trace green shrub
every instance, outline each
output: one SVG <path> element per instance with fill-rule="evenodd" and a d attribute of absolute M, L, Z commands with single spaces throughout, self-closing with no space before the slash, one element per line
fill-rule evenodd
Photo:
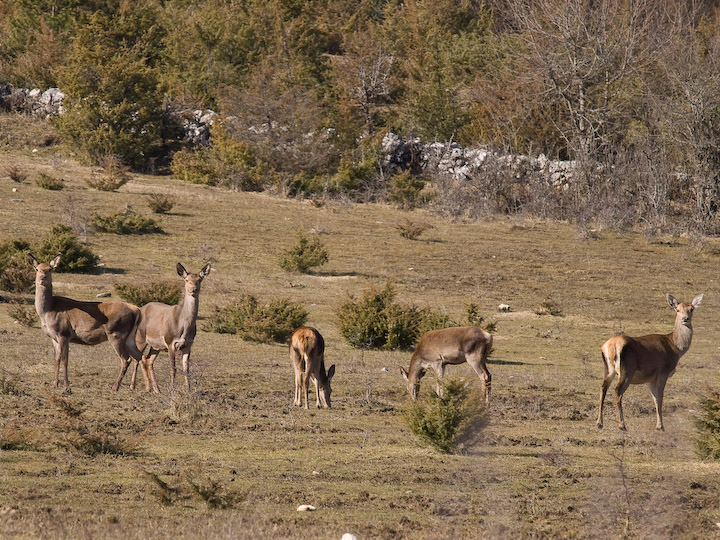
<path fill-rule="evenodd" d="M 410 171 L 404 171 L 392 177 L 390 181 L 390 193 L 387 195 L 389 200 L 396 203 L 400 207 L 407 210 L 417 207 L 423 202 L 422 190 L 425 186 L 425 181 L 411 174 Z"/>
<path fill-rule="evenodd" d="M 106 216 L 102 216 L 98 214 L 93 214 L 91 223 L 98 231 L 116 234 L 135 234 L 160 233 L 164 232 L 155 219 L 144 217 L 131 209 L 126 209 L 116 213 Z"/>
<path fill-rule="evenodd" d="M 32 245 L 32 252 L 39 261 L 51 261 L 58 253 L 62 253 L 62 260 L 56 270 L 58 272 L 66 272 L 89 273 L 96 267 L 99 258 L 88 248 L 80 244 L 72 228 L 61 225 L 54 225 L 49 233 L 36 245 Z"/>
<path fill-rule="evenodd" d="M 64 189 L 65 185 L 63 179 L 59 179 L 47 174 L 43 173 L 39 173 L 36 183 L 41 188 L 49 190 L 60 190 Z"/>
<path fill-rule="evenodd" d="M 148 205 L 153 212 L 159 214 L 165 214 L 171 211 L 175 205 L 175 201 L 172 197 L 162 194 L 154 193 L 147 196 Z"/>
<path fill-rule="evenodd" d="M 311 238 L 304 234 L 299 234 L 297 242 L 295 246 L 284 252 L 279 262 L 281 267 L 288 272 L 296 272 L 305 273 L 311 268 L 322 265 L 328 262 L 328 252 L 321 240 L 317 237 Z"/>
<path fill-rule="evenodd" d="M 10 301 L 8 309 L 8 313 L 12 319 L 23 326 L 30 327 L 39 322 L 37 314 L 34 305 L 30 304 L 30 305 L 21 303 L 16 301 Z"/>
<path fill-rule="evenodd" d="M 404 414 L 404 418 L 410 430 L 422 443 L 430 446 L 440 452 L 449 453 L 457 450 L 462 443 L 469 441 L 476 435 L 483 426 L 485 419 L 485 411 L 481 392 L 473 388 L 471 384 L 465 381 L 446 378 L 440 382 L 442 396 L 438 396 L 433 392 L 429 399 L 413 402 Z"/>
<path fill-rule="evenodd" d="M 86 184 L 90 187 L 101 191 L 112 192 L 116 191 L 130 180 L 129 169 L 117 156 L 103 156 L 98 159 L 99 163 L 103 170 L 99 175 L 94 175 L 85 179 Z"/>
<path fill-rule="evenodd" d="M 699 409 L 701 413 L 695 419 L 695 425 L 698 435 L 696 442 L 696 447 L 698 455 L 703 458 L 720 459 L 720 391 L 708 387 L 705 395 L 701 397 Z"/>
<path fill-rule="evenodd" d="M 267 304 L 260 304 L 257 298 L 250 294 L 243 294 L 238 300 L 231 304 L 222 308 L 216 307 L 213 315 L 208 318 L 208 329 L 215 332 L 236 334 L 245 340 L 264 343 L 275 342 L 283 343 L 287 341 L 296 328 L 304 324 L 308 315 L 307 311 L 298 303 L 293 302 L 285 298 L 272 300 Z"/>
<path fill-rule="evenodd" d="M 402 237 L 412 240 L 416 240 L 425 231 L 433 228 L 433 226 L 425 222 L 415 222 L 407 219 L 402 222 L 399 222 L 396 227 Z"/>
<path fill-rule="evenodd" d="M 114 284 L 114 291 L 120 298 L 137 306 L 142 306 L 150 302 L 161 302 L 170 305 L 174 305 L 178 303 L 182 297 L 183 292 L 178 282 L 157 281 L 138 285 L 128 284 Z"/>
<path fill-rule="evenodd" d="M 26 260 L 25 254 L 30 248 L 29 243 L 20 240 L 6 242 L 0 245 L 0 290 L 11 292 L 23 293 L 31 290 L 34 283 L 35 275 L 33 269 L 28 264 Z"/>
<path fill-rule="evenodd" d="M 171 169 L 174 175 L 181 180 L 192 183 L 209 185 L 213 186 L 220 185 L 236 190 L 245 191 L 259 191 L 265 188 L 273 177 L 271 169 L 265 164 L 258 161 L 247 144 L 230 136 L 222 123 L 218 121 L 213 126 L 211 130 L 211 146 L 198 147 L 194 149 L 184 149 L 174 154 Z"/>
<path fill-rule="evenodd" d="M 361 348 L 392 349 L 408 349 L 414 345 L 422 334 L 429 330 L 448 326 L 450 320 L 447 316 L 434 312 L 427 308 L 421 309 L 414 306 L 404 306 L 394 303 L 395 292 L 389 283 L 381 291 L 373 287 L 357 300 L 351 296 L 338 309 L 337 315 L 341 334 L 351 345 Z"/>
<path fill-rule="evenodd" d="M 486 322 L 483 316 L 479 312 L 479 308 L 475 303 L 470 303 L 467 308 L 466 315 L 466 321 L 468 325 L 481 327 L 490 333 L 494 333 L 497 326 L 497 321 L 490 321 Z"/>

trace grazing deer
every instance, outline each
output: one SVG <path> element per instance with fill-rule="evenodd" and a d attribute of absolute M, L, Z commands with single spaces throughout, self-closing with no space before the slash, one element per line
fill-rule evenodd
<path fill-rule="evenodd" d="M 302 396 L 304 396 L 304 408 L 308 410 L 308 378 L 312 377 L 315 387 L 317 408 L 331 408 L 330 398 L 331 392 L 330 384 L 335 372 L 335 365 L 330 366 L 326 374 L 324 362 L 324 340 L 321 334 L 314 328 L 304 326 L 297 329 L 293 334 L 290 341 L 290 356 L 295 372 L 295 393 L 294 406 L 302 406 Z"/>
<path fill-rule="evenodd" d="M 59 265 L 61 258 L 60 253 L 48 263 L 39 263 L 32 254 L 27 253 L 27 261 L 35 268 L 36 276 L 35 307 L 41 322 L 42 329 L 52 339 L 54 347 L 55 371 L 54 386 L 59 387 L 59 370 L 62 362 L 64 373 L 64 387 L 69 389 L 68 370 L 69 343 L 77 343 L 87 345 L 96 345 L 108 340 L 121 360 L 121 371 L 112 389 L 117 391 L 130 362 L 131 357 L 139 361 L 142 355 L 135 345 L 135 334 L 140 314 L 139 308 L 126 302 L 102 302 L 80 301 L 52 295 L 52 271 Z"/>
<path fill-rule="evenodd" d="M 136 336 L 137 348 L 143 352 L 141 363 L 145 380 L 146 390 L 150 393 L 150 384 L 155 393 L 160 393 L 155 377 L 153 363 L 161 350 L 167 350 L 170 362 L 170 385 L 174 385 L 176 370 L 176 354 L 182 351 L 182 366 L 186 389 L 190 391 L 189 374 L 189 361 L 191 350 L 196 334 L 196 323 L 198 312 L 200 287 L 203 280 L 210 272 L 212 266 L 208 262 L 198 274 L 188 273 L 181 263 L 176 266 L 177 274 L 185 280 L 184 297 L 179 304 L 171 306 L 160 302 L 152 302 L 140 307 L 141 315 Z M 135 363 L 132 375 L 131 389 L 135 388 L 138 363 Z M 143 354 L 149 344 L 148 355 Z"/>
<path fill-rule="evenodd" d="M 401 372 L 407 383 L 408 390 L 413 400 L 417 399 L 420 386 L 420 381 L 428 369 L 433 369 L 437 376 L 436 393 L 440 396 L 441 390 L 440 381 L 443 377 L 446 365 L 456 365 L 467 362 L 483 381 L 483 387 L 485 403 L 489 403 L 491 376 L 486 366 L 486 361 L 493 342 L 492 335 L 480 327 L 470 326 L 468 327 L 453 327 L 430 331 L 422 336 L 411 358 L 409 368 L 400 367 Z"/>
<path fill-rule="evenodd" d="M 677 313 L 673 330 L 670 334 L 653 334 L 635 338 L 624 335 L 617 335 L 607 340 L 601 348 L 604 365 L 604 372 L 597 424 L 598 428 L 603 428 L 603 410 L 606 393 L 615 376 L 620 377 L 614 392 L 620 430 L 626 430 L 622 408 L 622 396 L 630 384 L 648 384 L 654 400 L 657 420 L 656 429 L 664 431 L 662 416 L 662 405 L 664 390 L 667 380 L 675 371 L 679 360 L 690 348 L 693 332 L 691 321 L 694 310 L 700 305 L 703 295 L 696 296 L 691 303 L 679 303 L 671 294 L 666 294 L 667 302 Z"/>

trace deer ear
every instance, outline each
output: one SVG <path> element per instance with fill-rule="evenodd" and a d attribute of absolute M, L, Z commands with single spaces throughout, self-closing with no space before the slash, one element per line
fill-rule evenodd
<path fill-rule="evenodd" d="M 201 278 L 203 278 L 208 275 L 211 269 L 211 267 L 210 263 L 207 263 L 202 269 L 199 274 Z"/>
<path fill-rule="evenodd" d="M 181 263 L 177 263 L 176 269 L 179 276 L 183 278 L 185 278 L 187 274 L 187 272 L 186 270 Z"/>
<path fill-rule="evenodd" d="M 701 304 L 702 300 L 704 295 L 702 293 L 694 298 L 692 302 L 692 306 L 695 308 Z"/>
<path fill-rule="evenodd" d="M 49 264 L 50 264 L 51 268 L 55 268 L 60 264 L 61 260 L 62 257 L 60 253 L 58 253 Z"/>
<path fill-rule="evenodd" d="M 26 258 L 29 264 L 30 264 L 35 268 L 37 268 L 38 264 L 39 264 L 37 260 L 32 254 L 28 252 L 26 255 Z"/>
<path fill-rule="evenodd" d="M 400 370 L 403 377 L 407 382 L 408 379 L 408 373 L 406 369 L 404 367 L 400 366 Z"/>
<path fill-rule="evenodd" d="M 327 376 L 328 380 L 332 379 L 335 373 L 335 366 L 334 364 L 328 369 Z"/>
<path fill-rule="evenodd" d="M 668 293 L 666 293 L 666 298 L 669 304 L 673 309 L 677 308 L 678 303 L 677 299 Z"/>

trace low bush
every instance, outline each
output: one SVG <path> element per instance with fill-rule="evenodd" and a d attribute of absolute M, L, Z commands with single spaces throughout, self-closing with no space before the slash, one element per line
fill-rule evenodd
<path fill-rule="evenodd" d="M 91 223 L 98 231 L 116 234 L 135 234 L 162 233 L 163 231 L 159 224 L 152 218 L 148 218 L 143 216 L 131 209 L 126 209 L 116 213 L 106 216 L 102 216 L 98 214 L 93 214 Z"/>
<path fill-rule="evenodd" d="M 698 455 L 703 458 L 720 459 L 720 390 L 708 388 L 704 396 L 701 397 L 699 407 L 700 411 L 699 415 L 695 418 L 695 425 L 697 432 L 696 447 Z"/>
<path fill-rule="evenodd" d="M 184 149 L 174 154 L 171 169 L 174 175 L 181 180 L 197 184 L 218 185 L 241 191 L 259 191 L 266 187 L 273 176 L 270 167 L 257 160 L 247 144 L 230 136 L 221 122 L 216 122 L 211 129 L 211 146 L 203 146 L 192 149 Z"/>
<path fill-rule="evenodd" d="M 289 272 L 296 272 L 305 273 L 311 268 L 323 265 L 329 261 L 328 252 L 320 238 L 316 237 L 311 238 L 304 234 L 300 234 L 295 246 L 284 252 L 279 262 L 281 268 Z"/>
<path fill-rule="evenodd" d="M 412 175 L 410 171 L 404 171 L 392 177 L 389 183 L 390 187 L 390 191 L 387 198 L 392 202 L 396 203 L 401 209 L 409 210 L 417 207 L 426 202 L 422 192 L 425 186 L 425 181 L 417 176 Z"/>
<path fill-rule="evenodd" d="M 15 240 L 0 244 L 0 290 L 11 292 L 22 293 L 29 292 L 33 287 L 35 275 L 33 270 L 26 261 L 25 254 L 30 248 L 29 244 L 21 240 Z"/>
<path fill-rule="evenodd" d="M 182 290 L 178 282 L 157 281 L 137 285 L 131 284 L 114 284 L 114 291 L 120 298 L 137 306 L 142 306 L 150 302 L 161 302 L 170 305 L 178 304 L 182 296 Z"/>
<path fill-rule="evenodd" d="M 39 320 L 34 305 L 30 304 L 30 305 L 21 303 L 16 301 L 10 301 L 8 309 L 8 313 L 13 320 L 26 327 L 31 327 L 40 321 Z"/>
<path fill-rule="evenodd" d="M 458 450 L 461 445 L 472 440 L 482 428 L 485 422 L 485 409 L 483 405 L 483 398 L 480 391 L 472 388 L 471 384 L 465 381 L 447 378 L 440 382 L 442 396 L 435 395 L 434 391 L 427 400 L 420 400 L 412 403 L 404 414 L 404 418 L 410 430 L 423 444 L 428 445 L 440 452 L 449 453 Z"/>
<path fill-rule="evenodd" d="M 8 176 L 13 182 L 17 183 L 21 183 L 26 180 L 28 175 L 17 166 L 15 165 L 7 167 L 6 172 Z"/>
<path fill-rule="evenodd" d="M 172 197 L 162 194 L 154 193 L 147 196 L 148 205 L 153 212 L 159 214 L 165 214 L 170 212 L 175 205 L 175 201 Z"/>
<path fill-rule="evenodd" d="M 89 178 L 85 179 L 86 184 L 90 187 L 101 191 L 112 192 L 116 191 L 130 180 L 129 167 L 123 164 L 121 160 L 115 156 L 102 156 L 98 161 L 103 170 L 98 174 L 94 174 Z"/>
<path fill-rule="evenodd" d="M 445 315 L 434 312 L 427 308 L 422 309 L 414 306 L 404 306 L 394 303 L 395 293 L 393 288 L 389 283 L 383 289 L 371 288 L 358 300 L 351 296 L 338 308 L 337 315 L 341 335 L 353 346 L 361 348 L 388 349 L 408 349 L 415 344 L 420 336 L 427 331 L 448 326 L 450 322 L 449 318 Z"/>
<path fill-rule="evenodd" d="M 62 225 L 55 225 L 45 237 L 36 245 L 32 245 L 32 252 L 39 261 L 44 262 L 49 261 L 59 253 L 63 254 L 61 262 L 55 271 L 62 272 L 90 273 L 96 266 L 99 259 L 90 249 L 79 242 L 72 228 Z"/>
<path fill-rule="evenodd" d="M 308 313 L 300 304 L 285 298 L 272 300 L 267 304 L 261 304 L 256 297 L 250 294 L 243 294 L 236 302 L 221 308 L 216 307 L 213 315 L 209 317 L 207 326 L 208 330 L 220 333 L 227 333 L 236 334 L 245 340 L 264 343 L 275 342 L 286 342 L 294 330 L 305 323 Z"/>
<path fill-rule="evenodd" d="M 424 232 L 434 227 L 426 222 L 415 222 L 407 219 L 402 222 L 399 222 L 396 227 L 402 237 L 412 240 L 416 240 Z"/>
<path fill-rule="evenodd" d="M 41 188 L 49 190 L 55 190 L 55 191 L 64 189 L 65 184 L 63 179 L 59 179 L 53 176 L 43 173 L 39 173 L 36 183 Z"/>

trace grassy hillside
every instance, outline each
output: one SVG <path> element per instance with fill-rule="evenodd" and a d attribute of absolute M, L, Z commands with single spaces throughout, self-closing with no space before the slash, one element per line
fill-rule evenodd
<path fill-rule="evenodd" d="M 581 238 L 569 224 L 498 219 L 454 224 L 419 211 L 403 212 L 383 206 L 328 203 L 320 208 L 305 202 L 182 184 L 172 178 L 137 175 L 116 194 L 90 190 L 84 181 L 93 171 L 58 155 L 56 149 L 13 145 L 0 152 L 0 242 L 18 238 L 36 241 L 58 222 L 82 227 L 93 212 L 112 213 L 129 206 L 148 216 L 147 194 L 170 193 L 178 201 L 171 214 L 160 218 L 165 234 L 122 236 L 88 232 L 87 242 L 103 263 L 96 275 L 55 274 L 55 293 L 88 300 L 120 283 L 176 278 L 176 262 L 196 273 L 208 259 L 215 269 L 202 283 L 200 318 L 246 291 L 266 300 L 281 295 L 303 303 L 327 344 L 327 364 L 336 363 L 332 410 L 306 412 L 292 407 L 293 375 L 286 346 L 249 344 L 233 336 L 199 332 L 192 354 L 193 392 L 168 393 L 167 355 L 163 352 L 155 365 L 162 395 L 128 390 L 129 376 L 118 393 L 110 391 L 119 363 L 109 345 L 70 348 L 70 395 L 52 388 L 52 346 L 40 329 L 13 323 L 7 302 L 0 305 L 0 439 L 19 443 L 0 450 L 0 536 L 23 538 L 338 538 L 347 531 L 361 538 L 720 538 L 720 465 L 696 459 L 692 421 L 703 386 L 719 384 L 716 321 L 720 315 L 718 271 L 720 242 L 711 238 L 699 247 L 680 237 L 649 241 L 640 235 L 604 233 Z M 400 418 L 408 396 L 397 366 L 409 364 L 408 352 L 359 351 L 344 344 L 336 326 L 335 311 L 346 296 L 391 281 L 401 302 L 431 307 L 460 320 L 471 301 L 498 324 L 490 367 L 493 377 L 489 422 L 478 443 L 459 455 L 441 456 L 417 444 Z M 633 335 L 669 331 L 675 316 L 664 300 L 666 291 L 685 301 L 702 292 L 706 296 L 694 319 L 695 339 L 665 391 L 665 433 L 657 433 L 651 397 L 646 386 L 632 386 L 624 396 L 628 433 L 617 431 L 610 397 L 604 431 L 594 427 L 602 372 L 599 346 L 618 329 Z M 290 275 L 279 268 L 278 259 L 300 231 L 319 234 L 330 252 L 330 262 L 311 275 Z M 79 407 L 81 431 L 105 434 L 128 454 L 89 456 L 72 447 L 78 421 L 62 410 Z M 434 225 L 415 242 L 401 237 L 395 226 L 406 218 Z M 66 180 L 64 191 L 46 191 L 33 184 L 40 171 Z M 2 176 L 10 165 L 27 172 L 28 179 L 19 185 Z M 561 309 L 562 317 L 535 314 L 548 298 Z M 448 369 L 450 375 L 468 375 L 478 384 L 467 366 Z M 298 504 L 316 505 L 316 512 L 297 513 Z M 498 303 L 511 304 L 511 313 L 495 313 Z M 430 375 L 423 381 L 423 394 L 434 386 Z"/>

